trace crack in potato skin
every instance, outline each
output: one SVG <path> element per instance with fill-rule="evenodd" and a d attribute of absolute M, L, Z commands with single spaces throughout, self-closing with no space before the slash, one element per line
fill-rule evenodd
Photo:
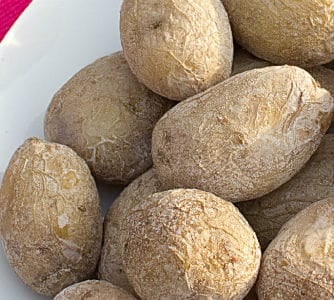
<path fill-rule="evenodd" d="M 67 145 L 76 151 L 88 164 L 94 176 L 107 182 L 126 184 L 144 172 L 152 165 L 151 150 L 151 137 L 154 125 L 158 120 L 171 106 L 172 102 L 165 99 L 155 94 L 139 83 L 128 67 L 122 52 L 117 52 L 112 55 L 101 58 L 81 70 L 68 81 L 55 95 L 50 104 L 45 117 L 44 126 L 45 136 L 47 140 Z"/>
<path fill-rule="evenodd" d="M 125 289 L 131 293 L 135 293 L 132 286 L 129 282 L 125 271 L 121 254 L 121 248 L 119 242 L 119 234 L 121 223 L 127 220 L 127 216 L 132 208 L 143 201 L 152 194 L 164 190 L 154 171 L 151 168 L 150 170 L 141 175 L 126 187 L 120 195 L 113 203 L 106 215 L 104 223 L 104 238 L 99 265 L 99 278 L 110 282 Z"/>
<path fill-rule="evenodd" d="M 121 8 L 120 25 L 121 38 L 125 56 L 134 74 L 148 87 L 155 92 L 167 98 L 179 101 L 199 93 L 229 77 L 231 71 L 233 52 L 232 34 L 227 14 L 220 0 L 208 0 L 204 2 L 200 0 L 191 1 L 173 0 L 162 1 L 158 0 L 124 0 Z"/>
<path fill-rule="evenodd" d="M 261 265 L 260 273 L 257 284 L 257 292 L 260 300 L 269 299 L 307 299 L 314 300 L 321 299 L 325 300 L 333 299 L 334 295 L 334 218 L 334 198 L 332 197 L 314 203 L 303 210 L 285 224 L 280 231 L 277 236 L 270 244 L 264 253 Z"/>
<path fill-rule="evenodd" d="M 254 0 L 250 1 L 238 0 L 222 0 L 223 3 L 228 13 L 232 28 L 233 36 L 237 42 L 250 52 L 256 56 L 276 64 L 285 64 L 296 65 L 304 67 L 310 67 L 328 63 L 334 59 L 334 2 L 331 0 L 282 0 L 278 1 L 274 0 Z"/>
<path fill-rule="evenodd" d="M 165 114 L 159 121 L 153 131 L 152 150 L 154 166 L 158 176 L 164 186 L 171 188 L 180 187 L 195 188 L 211 192 L 229 201 L 238 202 L 258 198 L 274 190 L 292 178 L 304 165 L 317 148 L 333 117 L 333 99 L 327 91 L 318 87 L 313 78 L 305 71 L 297 67 L 285 66 L 271 66 L 238 74 L 198 95 L 181 102 Z"/>
<path fill-rule="evenodd" d="M 283 225 L 292 217 L 300 211 L 315 202 L 328 197 L 334 197 L 334 175 L 333 171 L 334 167 L 334 134 L 326 134 L 323 138 L 320 146 L 304 167 L 289 181 L 274 191 L 262 197 L 255 200 L 237 203 L 235 204 L 248 221 L 256 233 L 263 250 L 273 240 Z"/>
<path fill-rule="evenodd" d="M 122 289 L 106 281 L 92 280 L 81 282 L 68 287 L 58 294 L 53 300 L 83 300 L 81 299 L 90 300 L 102 300 L 106 299 L 111 300 L 135 300 L 136 298 Z"/>
<path fill-rule="evenodd" d="M 132 208 L 127 217 L 127 222 L 121 222 L 120 238 L 121 252 L 128 277 L 138 295 L 143 299 L 243 299 L 254 283 L 258 272 L 261 255 L 260 248 L 255 234 L 247 222 L 232 203 L 223 200 L 209 193 L 197 190 L 178 189 L 153 194 Z"/>
<path fill-rule="evenodd" d="M 44 295 L 53 296 L 65 287 L 75 282 L 89 278 L 95 270 L 99 258 L 102 239 L 102 217 L 99 205 L 99 199 L 95 183 L 85 162 L 72 150 L 66 146 L 53 143 L 44 142 L 36 138 L 30 138 L 15 152 L 4 175 L 0 193 L 0 230 L 4 245 L 6 255 L 11 265 L 23 282 L 37 292 Z"/>

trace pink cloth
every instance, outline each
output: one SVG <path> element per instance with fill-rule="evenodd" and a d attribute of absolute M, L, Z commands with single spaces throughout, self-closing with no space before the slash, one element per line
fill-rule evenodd
<path fill-rule="evenodd" d="M 5 35 L 17 19 L 28 5 L 30 4 L 31 0 L 0 0 L 0 42 L 4 37 Z"/>

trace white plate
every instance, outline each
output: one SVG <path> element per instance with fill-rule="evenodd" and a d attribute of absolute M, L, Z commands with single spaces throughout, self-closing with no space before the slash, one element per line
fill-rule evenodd
<path fill-rule="evenodd" d="M 53 94 L 77 71 L 97 58 L 121 49 L 119 34 L 119 15 L 121 0 L 73 0 L 69 1 L 63 0 L 52 1 L 34 0 L 15 24 L 0 45 L 0 180 L 14 151 L 28 137 L 35 136 L 43 138 L 43 120 L 44 114 Z M 48 299 L 33 292 L 20 281 L 10 267 L 1 249 L 0 256 L 0 299 L 20 300 L 41 299 Z M 111 201 L 119 191 L 119 189 L 102 187 L 101 192 L 104 209 L 110 205 Z"/>

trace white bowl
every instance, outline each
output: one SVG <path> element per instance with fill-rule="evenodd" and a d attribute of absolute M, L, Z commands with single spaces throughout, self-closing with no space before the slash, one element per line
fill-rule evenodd
<path fill-rule="evenodd" d="M 89 0 L 85 1 L 75 0 L 68 1 L 64 0 L 51 1 L 39 0 L 34 0 L 21 16 L 4 39 L 0 44 L 0 181 L 14 151 L 27 137 L 35 136 L 43 138 L 43 118 L 48 105 L 54 93 L 75 73 L 83 67 L 98 58 L 121 49 L 119 34 L 119 15 L 121 0 Z M 1 248 L 0 253 L 0 299 L 20 300 L 41 299 L 49 299 L 35 293 L 25 286 L 12 270 Z M 102 197 L 102 205 L 105 210 L 118 193 L 121 188 L 107 187 L 99 184 Z"/>

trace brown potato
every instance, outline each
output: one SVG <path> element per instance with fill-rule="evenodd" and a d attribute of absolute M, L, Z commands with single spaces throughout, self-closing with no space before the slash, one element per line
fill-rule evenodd
<path fill-rule="evenodd" d="M 125 184 L 136 178 L 152 165 L 151 150 L 151 138 L 153 127 L 158 120 L 171 106 L 171 102 L 155 94 L 139 83 L 129 68 L 121 51 L 112 55 L 101 58 L 84 68 L 75 75 L 56 93 L 51 102 L 45 117 L 44 128 L 46 139 L 70 146 L 87 162 L 94 176 L 107 182 Z"/>
<path fill-rule="evenodd" d="M 299 213 L 284 225 L 278 235 L 270 244 L 264 253 L 261 265 L 260 275 L 257 284 L 257 293 L 260 300 L 268 299 L 319 300 L 330 300 L 334 299 L 334 217 L 334 197 L 314 203 Z"/>
<path fill-rule="evenodd" d="M 56 300 L 91 300 L 135 300 L 136 298 L 119 287 L 115 286 L 108 282 L 104 281 L 92 280 L 87 280 L 89 281 L 80 282 L 66 288 L 53 299 Z"/>
<path fill-rule="evenodd" d="M 177 0 L 168 0 L 164 1 L 156 0 L 124 0 L 121 11 L 120 22 L 121 39 L 125 56 L 134 74 L 148 87 L 155 92 L 170 99 L 177 100 L 183 100 L 208 88 L 229 77 L 231 72 L 233 52 L 233 43 L 230 24 L 225 10 L 220 0 L 210 0 L 206 1 L 198 0 L 189 1 Z"/>
<path fill-rule="evenodd" d="M 195 190 L 178 189 L 153 194 L 132 208 L 127 217 L 127 222 L 121 222 L 120 239 L 121 253 L 128 277 L 138 295 L 143 299 L 233 299 L 241 299 L 246 296 L 256 279 L 260 263 L 261 251 L 255 234 L 244 218 L 233 204 L 206 192 Z"/>
<path fill-rule="evenodd" d="M 250 52 L 256 56 L 276 64 L 284 64 L 297 65 L 305 67 L 310 67 L 323 64 L 334 60 L 334 34 L 333 1 L 311 0 L 282 0 L 278 1 L 268 0 L 254 0 L 250 1 L 238 0 L 222 0 L 223 3 L 228 13 L 232 28 L 233 36 L 238 43 Z"/>
<path fill-rule="evenodd" d="M 319 147 L 315 153 L 303 168 L 289 181 L 274 191 L 262 197 L 255 200 L 238 203 L 236 205 L 248 221 L 256 233 L 262 248 L 266 248 L 270 241 L 274 239 L 281 227 L 292 217 L 300 211 L 315 202 L 328 197 L 334 197 L 334 138 L 334 134 L 326 134 Z"/>
<path fill-rule="evenodd" d="M 317 148 L 332 119 L 333 111 L 333 99 L 327 91 L 318 87 L 316 83 L 308 73 L 300 68 L 288 66 L 277 66 L 253 70 L 236 75 L 212 88 L 177 105 L 161 118 L 153 131 L 152 152 L 155 169 L 163 185 L 170 188 L 178 187 L 195 188 L 211 192 L 227 200 L 235 202 L 244 201 L 260 197 L 272 191 L 292 178 L 305 164 Z"/>
<path fill-rule="evenodd" d="M 53 296 L 70 284 L 89 278 L 94 272 L 99 259 L 102 239 L 102 217 L 99 205 L 99 199 L 95 183 L 85 162 L 72 150 L 66 146 L 42 141 L 36 138 L 30 138 L 14 154 L 4 175 L 0 191 L 0 230 L 6 255 L 14 270 L 24 283 L 38 293 L 49 296 Z"/>
<path fill-rule="evenodd" d="M 121 222 L 126 221 L 130 210 L 136 205 L 142 202 L 150 195 L 163 190 L 162 186 L 153 170 L 150 169 L 127 186 L 117 199 L 113 203 L 106 215 L 104 223 L 104 238 L 99 265 L 99 277 L 121 287 L 130 292 L 135 293 L 128 279 L 124 269 L 119 242 L 119 233 Z"/>

